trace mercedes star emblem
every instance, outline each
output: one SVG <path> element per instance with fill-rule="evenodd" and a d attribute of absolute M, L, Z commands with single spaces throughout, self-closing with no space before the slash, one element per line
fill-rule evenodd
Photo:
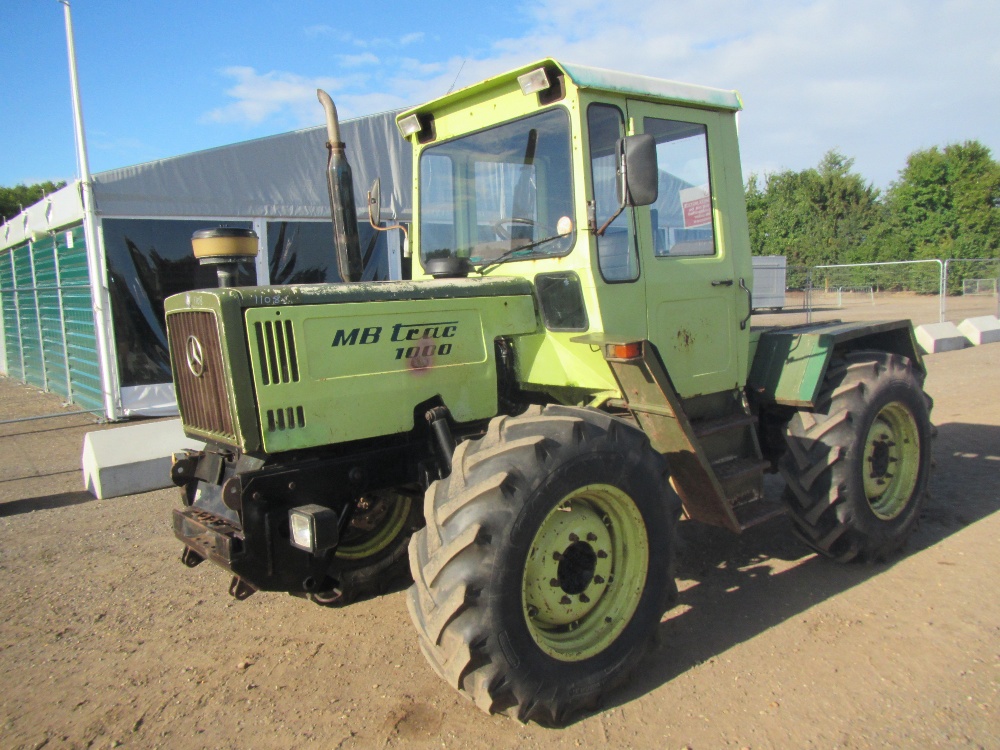
<path fill-rule="evenodd" d="M 190 335 L 187 340 L 186 345 L 186 354 L 187 364 L 190 371 L 194 376 L 199 378 L 204 374 L 205 366 L 202 344 L 195 335 Z"/>

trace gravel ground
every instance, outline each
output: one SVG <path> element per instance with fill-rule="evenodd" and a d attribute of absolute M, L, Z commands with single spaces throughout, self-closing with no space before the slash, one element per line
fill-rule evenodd
<path fill-rule="evenodd" d="M 597 745 L 668 748 L 1000 747 L 1000 603 L 994 573 L 1000 561 L 1000 345 L 930 356 L 927 389 L 935 400 L 937 470 L 921 527 L 903 554 L 887 564 L 842 566 L 817 558 L 793 539 L 783 518 L 738 537 L 691 523 L 681 523 L 680 605 L 665 615 L 656 648 L 627 685 L 610 696 L 604 710 L 559 731 L 521 724 L 505 716 L 487 717 L 438 679 L 419 653 L 400 590 L 341 609 L 325 609 L 288 595 L 260 593 L 241 603 L 227 595 L 227 574 L 207 563 L 191 570 L 182 567 L 168 516 L 179 500 L 174 489 L 100 501 L 83 492 L 79 465 L 83 434 L 101 427 L 82 414 L 0 425 L 0 748 L 164 748 L 573 747 Z M 0 377 L 0 420 L 67 412 L 57 398 Z"/>

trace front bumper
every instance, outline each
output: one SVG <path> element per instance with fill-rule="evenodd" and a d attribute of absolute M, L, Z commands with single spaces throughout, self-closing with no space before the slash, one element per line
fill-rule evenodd
<path fill-rule="evenodd" d="M 172 471 L 173 482 L 183 488 L 185 507 L 174 510 L 172 519 L 175 536 L 186 546 L 182 559 L 190 567 L 206 559 L 224 568 L 241 581 L 241 587 L 267 591 L 308 592 L 328 589 L 335 547 L 315 554 L 292 545 L 289 524 L 289 511 L 297 507 L 314 504 L 329 508 L 345 519 L 356 498 L 369 491 L 415 483 L 416 465 L 406 459 L 415 452 L 410 444 L 401 442 L 368 448 L 357 453 L 293 456 L 265 465 L 263 461 L 233 453 L 230 448 L 210 445 L 202 452 L 191 451 L 176 455 Z"/>
<path fill-rule="evenodd" d="M 207 511 L 193 506 L 173 510 L 173 528 L 176 537 L 203 559 L 207 559 L 233 572 L 234 562 L 238 563 L 245 554 L 245 540 L 241 529 L 230 521 Z"/>

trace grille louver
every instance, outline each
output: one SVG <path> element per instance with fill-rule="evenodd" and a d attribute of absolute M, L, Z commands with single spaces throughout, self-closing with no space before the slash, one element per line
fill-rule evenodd
<path fill-rule="evenodd" d="M 301 428 L 305 426 L 304 410 L 302 406 L 289 407 L 267 410 L 266 415 L 267 424 L 266 429 L 270 432 L 280 431 Z"/>
<path fill-rule="evenodd" d="M 254 324 L 261 378 L 264 385 L 292 383 L 299 381 L 299 372 L 292 324 L 290 320 L 258 322 Z"/>

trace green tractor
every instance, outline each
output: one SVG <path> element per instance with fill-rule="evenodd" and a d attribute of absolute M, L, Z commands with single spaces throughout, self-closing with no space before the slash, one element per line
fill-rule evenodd
<path fill-rule="evenodd" d="M 436 672 L 485 711 L 511 710 L 519 719 L 558 724 L 597 705 L 603 693 L 629 676 L 677 592 L 673 574 L 674 530 L 680 516 L 739 532 L 785 513 L 808 546 L 839 561 L 880 559 L 902 545 L 916 524 L 928 483 L 931 451 L 930 399 L 923 393 L 924 368 L 908 321 L 757 329 L 750 326 L 752 270 L 736 125 L 737 93 L 544 60 L 404 112 L 396 122 L 414 149 L 413 279 L 359 283 L 356 241 L 347 236 L 355 215 L 334 118 L 331 128 L 330 187 L 343 283 L 279 287 L 231 287 L 174 295 L 165 306 L 175 384 L 185 432 L 207 442 L 206 450 L 177 455 L 171 474 L 185 501 L 173 518 L 188 566 L 210 559 L 233 573 L 231 593 L 240 598 L 259 590 L 292 592 L 329 606 L 382 591 L 411 574 L 407 603 L 424 654 Z M 779 470 L 788 484 L 783 498 L 764 497 L 763 475 Z"/>

